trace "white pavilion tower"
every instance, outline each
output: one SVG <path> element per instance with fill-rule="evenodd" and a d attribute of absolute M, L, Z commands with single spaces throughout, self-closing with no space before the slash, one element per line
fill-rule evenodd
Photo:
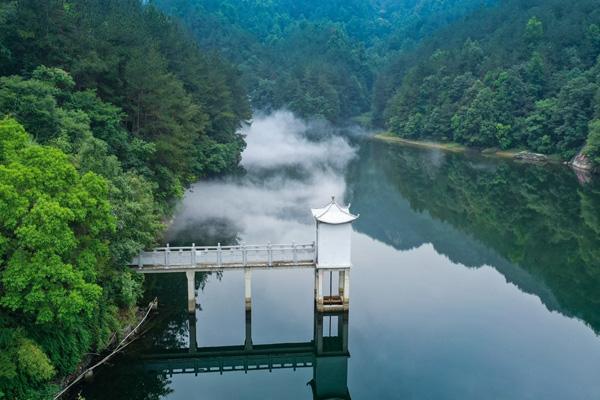
<path fill-rule="evenodd" d="M 351 223 L 359 217 L 350 213 L 349 206 L 345 206 L 339 205 L 333 196 L 331 202 L 322 208 L 316 208 L 311 210 L 316 222 L 316 226 L 317 268 L 347 268 L 351 267 Z"/>
<path fill-rule="evenodd" d="M 349 306 L 349 278 L 351 263 L 351 236 L 352 230 L 351 223 L 360 216 L 350 213 L 349 206 L 343 206 L 337 203 L 333 196 L 331 202 L 324 207 L 311 210 L 316 222 L 316 260 L 315 283 L 315 296 L 317 311 L 334 310 L 347 310 Z M 331 293 L 327 296 L 323 296 L 324 271 L 330 272 L 329 277 L 331 282 L 333 272 L 338 272 L 338 294 Z"/>

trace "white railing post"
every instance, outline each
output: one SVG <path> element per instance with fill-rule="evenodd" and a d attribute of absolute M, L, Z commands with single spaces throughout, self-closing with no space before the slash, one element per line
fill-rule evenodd
<path fill-rule="evenodd" d="M 196 248 L 195 243 L 192 243 L 192 249 L 191 260 L 192 266 L 196 267 Z"/>
<path fill-rule="evenodd" d="M 220 241 L 217 246 L 217 263 L 220 268 L 222 265 L 222 251 Z"/>
<path fill-rule="evenodd" d="M 247 252 L 245 244 L 243 244 L 241 245 L 242 253 L 243 266 L 246 266 L 247 264 Z"/>
<path fill-rule="evenodd" d="M 165 267 L 169 268 L 169 259 L 170 247 L 169 243 L 166 244 L 165 255 Z"/>
<path fill-rule="evenodd" d="M 142 252 L 140 252 L 138 256 L 138 268 L 141 269 L 142 269 L 143 265 L 142 260 Z"/>
<path fill-rule="evenodd" d="M 272 246 L 270 240 L 267 245 L 268 262 L 268 266 L 272 266 Z"/>

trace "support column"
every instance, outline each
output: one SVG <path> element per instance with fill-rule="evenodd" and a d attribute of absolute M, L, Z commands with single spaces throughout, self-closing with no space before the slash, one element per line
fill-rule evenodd
<path fill-rule="evenodd" d="M 317 354 L 323 354 L 323 323 L 324 319 L 323 317 L 323 313 L 317 312 L 315 315 L 315 324 L 314 341 L 316 346 L 316 350 Z"/>
<path fill-rule="evenodd" d="M 245 295 L 245 307 L 246 311 L 250 310 L 251 308 L 252 303 L 251 290 L 251 270 L 249 269 L 245 269 L 244 271 Z"/>
<path fill-rule="evenodd" d="M 195 289 L 195 271 L 186 271 L 187 287 L 188 313 L 195 313 L 196 308 Z"/>
<path fill-rule="evenodd" d="M 195 353 L 197 350 L 197 346 L 196 325 L 196 318 L 195 314 L 190 314 L 188 318 L 189 330 L 189 348 L 190 352 Z"/>
<path fill-rule="evenodd" d="M 322 286 L 324 281 L 324 274 L 323 270 L 316 269 L 315 290 L 315 299 L 317 311 L 323 311 L 324 307 L 323 290 Z"/>
<path fill-rule="evenodd" d="M 347 311 L 339 315 L 338 320 L 338 336 L 341 336 L 342 340 L 342 351 L 346 353 L 348 352 L 348 330 L 349 318 L 349 314 Z"/>
<path fill-rule="evenodd" d="M 245 313 L 245 350 L 252 350 L 253 345 L 252 342 L 252 335 L 251 310 L 247 309 Z"/>
<path fill-rule="evenodd" d="M 344 293 L 343 300 L 343 304 L 344 310 L 348 310 L 349 308 L 350 290 L 349 285 L 350 287 L 350 271 L 349 269 L 344 272 L 344 282 L 343 289 Z"/>
<path fill-rule="evenodd" d="M 251 318 L 252 320 L 251 311 L 252 306 L 251 287 L 251 269 L 247 268 L 244 271 L 245 302 L 245 350 L 251 350 L 253 345 L 252 342 L 252 331 Z"/>
<path fill-rule="evenodd" d="M 319 278 L 317 269 L 315 269 L 314 272 L 314 295 L 315 303 L 318 295 Z"/>
<path fill-rule="evenodd" d="M 338 293 L 341 299 L 345 298 L 344 297 L 345 271 L 344 270 L 340 270 L 338 274 Z"/>

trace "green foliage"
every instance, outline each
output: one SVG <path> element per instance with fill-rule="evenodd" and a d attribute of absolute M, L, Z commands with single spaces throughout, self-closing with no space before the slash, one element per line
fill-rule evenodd
<path fill-rule="evenodd" d="M 20 344 L 17 351 L 18 368 L 22 371 L 27 371 L 27 374 L 39 381 L 45 381 L 49 379 L 54 375 L 55 371 L 49 359 L 37 345 L 30 340 L 23 339 Z"/>
<path fill-rule="evenodd" d="M 0 237 L 3 241 L 0 256 L 0 309 L 16 318 L 11 321 L 0 320 L 0 330 L 9 329 L 18 321 L 20 326 L 31 326 L 31 330 L 44 330 L 55 331 L 58 325 L 67 333 L 83 321 L 94 321 L 102 295 L 99 273 L 108 256 L 108 238 L 115 229 L 115 221 L 108 198 L 108 181 L 92 172 L 80 174 L 61 150 L 35 144 L 16 121 L 6 118 L 0 122 L 0 192 Z M 1 346 L 3 352 L 14 346 L 16 353 L 3 360 L 3 373 L 7 378 L 15 368 L 11 367 L 14 363 L 20 371 L 28 370 L 27 379 L 33 385 L 47 381 L 54 375 L 55 367 L 42 348 L 29 338 L 14 336 L 12 340 L 7 339 Z M 18 391 L 26 389 L 15 386 L 12 390 Z"/>
<path fill-rule="evenodd" d="M 600 120 L 593 120 L 590 124 L 586 147 L 584 149 L 584 153 L 591 158 L 596 165 L 600 165 Z"/>
<path fill-rule="evenodd" d="M 51 385 L 46 386 L 42 384 L 55 377 L 56 371 L 50 360 L 38 343 L 24 336 L 22 329 L 6 328 L 6 321 L 3 317 L 0 321 L 0 374 L 0 399 L 19 399 L 48 398 L 55 388 Z"/>
<path fill-rule="evenodd" d="M 46 399 L 58 390 L 49 380 L 63 377 L 74 370 L 86 352 L 103 350 L 124 321 L 120 309 L 132 309 L 141 296 L 142 278 L 125 266 L 138 251 L 154 242 L 175 197 L 180 196 L 185 186 L 199 178 L 232 170 L 238 165 L 245 142 L 237 130 L 250 116 L 249 105 L 237 70 L 213 54 L 204 53 L 178 25 L 152 7 L 136 0 L 50 0 L 18 0 L 0 4 L 0 161 L 0 399 Z"/>
<path fill-rule="evenodd" d="M 156 5 L 170 14 L 180 17 L 191 30 L 202 47 L 221 52 L 240 67 L 242 78 L 255 108 L 267 109 L 287 108 L 302 116 L 324 118 L 337 123 L 346 123 L 349 118 L 358 116 L 370 110 L 374 76 L 374 72 L 395 54 L 411 48 L 429 33 L 469 12 L 496 0 L 450 0 L 442 2 L 435 0 L 372 1 L 368 0 L 276 0 L 272 1 L 252 0 L 246 1 L 228 0 L 224 1 L 206 0 L 152 0 Z"/>
<path fill-rule="evenodd" d="M 90 316 L 102 291 L 95 283 L 95 269 L 108 252 L 104 238 L 107 233 L 114 229 L 114 220 L 107 197 L 108 193 L 106 181 L 95 174 L 90 173 L 80 176 L 64 154 L 58 150 L 30 144 L 22 135 L 17 135 L 17 144 L 8 145 L 14 148 L 14 153 L 6 156 L 6 162 L 0 165 L 0 184 L 4 193 L 1 208 L 3 248 L 1 264 L 3 268 L 1 279 L 2 293 L 0 305 L 12 311 L 28 315 L 40 324 L 58 323 L 67 325 L 75 324 L 82 315 Z M 6 120 L 0 124 L 0 131 L 14 130 L 24 132 L 14 121 Z"/>
<path fill-rule="evenodd" d="M 239 72 L 214 55 L 203 53 L 181 28 L 154 8 L 136 0 L 114 1 L 70 1 L 67 8 L 63 1 L 22 0 L 14 2 L 14 7 L 7 11 L 11 16 L 0 29 L 0 41 L 12 56 L 0 63 L 0 71 L 23 75 L 3 78 L 4 93 L 0 95 L 0 111 L 7 112 L 22 120 L 38 141 L 57 145 L 69 153 L 82 126 L 88 125 L 94 136 L 106 142 L 109 154 L 115 155 L 126 169 L 132 168 L 155 185 L 154 195 L 164 209 L 172 197 L 181 193 L 183 187 L 201 176 L 194 167 L 203 142 L 209 139 L 223 145 L 239 142 L 238 132 L 241 122 L 250 118 L 248 101 L 239 81 Z M 236 166 L 228 163 L 213 172 L 219 173 Z"/>
<path fill-rule="evenodd" d="M 522 147 L 548 154 L 559 154 L 564 160 L 573 157 L 591 136 L 589 131 L 590 121 L 595 118 L 598 87 L 599 26 L 600 17 L 597 0 L 578 1 L 569 6 L 559 0 L 543 1 L 510 0 L 475 14 L 433 36 L 415 51 L 410 58 L 402 56 L 377 79 L 389 82 L 398 82 L 387 98 L 377 99 L 374 114 L 382 113 L 390 130 L 403 137 L 451 140 L 474 146 L 509 148 Z"/>
<path fill-rule="evenodd" d="M 525 32 L 525 36 L 526 40 L 535 45 L 542 39 L 544 31 L 543 27 L 543 23 L 538 18 L 534 16 L 529 19 L 526 26 Z"/>

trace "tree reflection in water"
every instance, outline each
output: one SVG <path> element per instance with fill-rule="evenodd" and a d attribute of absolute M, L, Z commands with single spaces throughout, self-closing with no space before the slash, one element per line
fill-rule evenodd
<path fill-rule="evenodd" d="M 362 147 L 360 156 L 350 167 L 347 177 L 352 203 L 357 210 L 371 210 L 357 221 L 355 229 L 401 250 L 414 248 L 431 242 L 436 251 L 449 257 L 451 261 L 471 267 L 493 266 L 525 292 L 537 294 L 549 309 L 582 319 L 599 334 L 600 330 L 600 184 L 599 179 L 581 185 L 573 171 L 563 166 L 522 164 L 511 161 L 385 144 L 375 142 Z"/>

